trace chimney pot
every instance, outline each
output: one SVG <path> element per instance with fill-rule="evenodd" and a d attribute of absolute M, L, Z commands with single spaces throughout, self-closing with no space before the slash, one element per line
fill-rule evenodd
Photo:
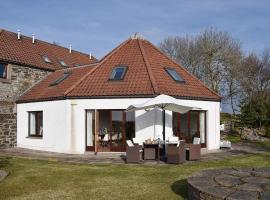
<path fill-rule="evenodd" d="M 90 51 L 89 58 L 92 59 L 92 55 Z"/>
<path fill-rule="evenodd" d="M 19 28 L 17 31 L 17 37 L 19 41 L 21 38 L 21 32 Z"/>
<path fill-rule="evenodd" d="M 32 34 L 32 42 L 34 45 L 35 41 L 35 34 Z"/>
<path fill-rule="evenodd" d="M 73 46 L 69 45 L 69 53 L 73 52 L 72 51 L 72 47 Z"/>

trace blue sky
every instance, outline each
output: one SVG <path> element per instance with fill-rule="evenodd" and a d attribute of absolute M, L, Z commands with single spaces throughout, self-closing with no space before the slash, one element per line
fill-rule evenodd
<path fill-rule="evenodd" d="M 171 36 L 183 36 L 187 34 L 195 34 L 207 27 L 215 27 L 221 30 L 228 32 L 242 43 L 243 49 L 247 52 L 251 51 L 260 52 L 266 47 L 270 45 L 270 1 L 262 0 L 177 0 L 173 1 L 167 0 L 134 0 L 130 1 L 126 0 L 101 0 L 97 1 L 67 0 L 48 0 L 44 1 L 16 0 L 0 0 L 1 9 L 0 16 L 0 27 L 16 32 L 19 28 L 23 34 L 30 35 L 35 32 L 36 37 L 43 40 L 51 42 L 57 42 L 65 47 L 71 44 L 74 49 L 82 51 L 86 53 L 92 52 L 96 57 L 100 58 L 111 50 L 117 45 L 135 32 L 139 32 L 143 34 L 145 38 L 156 44 L 166 37 Z"/>

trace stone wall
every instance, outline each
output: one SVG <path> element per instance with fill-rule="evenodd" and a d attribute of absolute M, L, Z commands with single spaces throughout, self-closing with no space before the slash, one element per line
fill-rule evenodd
<path fill-rule="evenodd" d="M 44 70 L 23 66 L 13 65 L 9 64 L 8 66 L 9 80 L 0 80 L 0 148 L 12 147 L 16 146 L 16 99 L 23 93 L 38 82 L 45 78 L 50 72 Z"/>

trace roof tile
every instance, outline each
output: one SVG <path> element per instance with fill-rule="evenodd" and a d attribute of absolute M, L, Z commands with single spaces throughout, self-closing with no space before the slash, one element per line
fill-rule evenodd
<path fill-rule="evenodd" d="M 187 70 L 169 58 L 165 55 L 151 43 L 145 40 L 139 39 L 129 39 L 120 45 L 106 56 L 94 67 L 84 67 L 73 69 L 74 73 L 56 88 L 48 88 L 49 82 L 61 75 L 61 72 L 56 72 L 48 76 L 49 77 L 20 98 L 19 102 L 44 100 L 57 97 L 66 98 L 89 98 L 97 97 L 99 98 L 105 97 L 155 96 L 161 94 L 166 94 L 180 98 L 213 100 L 218 101 L 220 100 L 220 96 L 208 88 L 194 76 L 190 74 Z M 128 65 L 128 68 L 126 74 L 123 80 L 115 81 L 108 80 L 114 67 L 120 64 Z M 179 83 L 173 80 L 165 70 L 164 67 L 169 67 L 174 69 L 182 76 L 186 83 Z M 38 94 L 41 90 L 42 94 Z"/>
<path fill-rule="evenodd" d="M 60 60 L 64 60 L 68 67 L 73 67 L 78 64 L 80 65 L 84 65 L 92 63 L 97 62 L 97 59 L 92 56 L 92 59 L 89 58 L 89 55 L 73 50 L 72 49 L 72 53 L 69 53 L 69 49 L 62 47 L 58 45 L 49 43 L 36 39 L 34 45 L 32 42 L 32 38 L 25 36 L 21 35 L 21 39 L 19 41 L 17 38 L 17 34 L 12 32 L 7 31 L 2 29 L 0 32 L 0 60 L 3 61 L 34 67 L 53 71 L 56 70 L 65 68 L 60 64 Z M 47 55 L 52 62 L 53 63 L 48 63 L 44 62 L 42 56 Z"/>

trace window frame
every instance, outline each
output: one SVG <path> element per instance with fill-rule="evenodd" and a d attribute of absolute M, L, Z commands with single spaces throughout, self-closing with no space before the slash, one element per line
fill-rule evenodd
<path fill-rule="evenodd" d="M 72 71 L 70 70 L 66 71 L 65 70 L 63 74 L 61 74 L 63 75 L 59 77 L 53 81 L 49 84 L 49 87 L 56 86 L 60 84 L 68 78 L 72 73 Z"/>
<path fill-rule="evenodd" d="M 4 77 L 0 77 L 0 79 L 5 80 L 9 79 L 8 78 L 8 64 L 4 63 L 0 63 L 0 65 L 4 66 L 5 70 L 5 76 Z"/>
<path fill-rule="evenodd" d="M 64 60 L 62 59 L 63 60 L 58 60 L 60 65 L 63 67 L 68 67 L 68 66 Z"/>
<path fill-rule="evenodd" d="M 109 79 L 109 81 L 119 81 L 124 80 L 126 74 L 128 69 L 128 66 L 126 65 L 118 65 L 114 67 L 111 72 Z M 123 68 L 124 70 L 122 75 L 121 78 L 118 78 L 116 79 L 112 77 L 113 73 L 116 69 L 118 69 L 119 68 Z"/>
<path fill-rule="evenodd" d="M 42 55 L 43 60 L 45 63 L 52 64 L 53 63 L 51 59 L 46 55 Z M 46 57 L 48 60 L 46 62 Z"/>
<path fill-rule="evenodd" d="M 164 68 L 167 73 L 175 82 L 180 83 L 185 83 L 185 81 L 181 75 L 176 71 L 176 69 L 170 67 L 166 67 Z M 180 79 L 183 79 L 181 80 L 176 80 L 172 74 L 171 75 L 170 70 L 172 70 L 178 75 Z"/>
<path fill-rule="evenodd" d="M 37 138 L 43 138 L 43 111 L 28 111 L 28 137 Z M 31 121 L 30 117 L 32 113 L 35 115 L 35 134 L 31 134 Z M 40 114 L 42 118 L 42 120 L 40 120 L 40 119 Z M 42 127 L 42 132 L 40 129 L 40 127 Z M 41 131 L 41 135 L 40 132 L 40 130 Z"/>

